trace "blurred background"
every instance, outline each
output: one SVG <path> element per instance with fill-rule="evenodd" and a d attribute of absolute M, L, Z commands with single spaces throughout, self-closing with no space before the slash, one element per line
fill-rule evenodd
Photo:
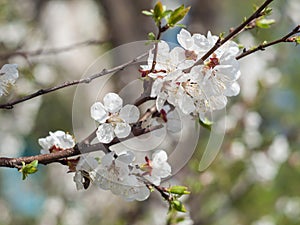
<path fill-rule="evenodd" d="M 300 225 L 300 113 L 300 71 L 300 49 L 292 44 L 281 44 L 240 60 L 242 75 L 240 79 L 241 89 L 240 95 L 230 99 L 225 118 L 227 122 L 226 135 L 218 157 L 206 171 L 199 173 L 198 166 L 209 135 L 209 131 L 203 130 L 193 158 L 171 181 L 190 187 L 192 193 L 184 202 L 190 213 L 185 216 L 192 218 L 181 224 L 209 225 Z M 119 45 L 148 38 L 147 33 L 155 30 L 151 19 L 141 14 L 141 10 L 153 8 L 154 2 L 149 0 L 71 0 L 67 1 L 59 0 L 0 0 L 0 65 L 7 63 L 18 63 L 20 72 L 20 77 L 7 96 L 1 97 L 0 102 L 3 103 L 34 91 L 55 85 L 67 80 L 79 79 L 94 60 L 107 51 Z M 57 164 L 39 167 L 39 172 L 22 181 L 20 173 L 16 170 L 0 168 L 0 225 L 56 225 L 105 225 L 110 224 L 123 225 L 165 224 L 167 213 L 167 206 L 155 193 L 146 201 L 128 203 L 108 192 L 92 186 L 86 191 L 77 191 L 72 174 L 67 174 L 67 168 Z M 10 157 L 34 155 L 39 153 L 38 138 L 47 136 L 49 131 L 62 130 L 72 132 L 72 103 L 75 87 L 70 87 L 17 105 L 13 110 L 0 110 L 0 155 Z M 191 32 L 206 34 L 209 29 L 214 34 L 226 32 L 240 23 L 244 17 L 252 13 L 254 6 L 263 2 L 256 0 L 241 1 L 235 0 L 195 0 L 185 1 L 167 0 L 162 2 L 172 9 L 183 3 L 192 7 L 187 17 L 183 22 Z M 266 40 L 274 40 L 286 34 L 300 22 L 300 0 L 277 0 L 270 6 L 274 9 L 271 17 L 278 22 L 269 29 L 253 29 L 242 34 L 236 40 L 248 48 L 259 44 Z M 87 41 L 94 40 L 93 44 L 83 44 L 57 54 L 44 54 L 30 55 L 29 52 L 41 49 L 60 48 Z M 174 29 L 164 35 L 163 39 L 176 43 L 176 34 L 180 29 Z M 21 54 L 11 54 L 17 51 Z"/>

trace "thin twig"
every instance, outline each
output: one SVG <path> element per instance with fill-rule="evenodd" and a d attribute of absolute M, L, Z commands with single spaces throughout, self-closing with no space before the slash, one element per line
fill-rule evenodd
<path fill-rule="evenodd" d="M 241 24 L 233 30 L 223 39 L 219 38 L 213 47 L 204 55 L 201 58 L 194 66 L 203 64 L 204 61 L 213 53 L 220 47 L 233 38 L 238 34 L 252 21 L 257 18 L 261 16 L 261 12 L 274 0 L 266 0 L 256 11 Z"/>
<path fill-rule="evenodd" d="M 150 70 L 150 73 L 155 71 L 155 67 L 157 62 L 156 62 L 158 50 L 158 41 L 160 40 L 161 36 L 161 34 L 169 29 L 169 27 L 170 26 L 166 25 L 162 27 L 161 28 L 161 23 L 159 23 L 158 26 L 158 33 L 156 37 L 156 40 L 154 50 L 154 54 L 152 64 L 152 66 Z"/>
<path fill-rule="evenodd" d="M 15 105 L 28 100 L 57 90 L 76 85 L 81 84 L 87 84 L 94 80 L 95 79 L 108 74 L 116 72 L 122 70 L 128 66 L 133 64 L 139 60 L 140 59 L 146 56 L 149 53 L 143 53 L 143 54 L 139 56 L 134 59 L 127 62 L 123 64 L 110 69 L 104 69 L 99 73 L 94 74 L 86 78 L 81 79 L 62 83 L 62 84 L 50 88 L 42 89 L 41 89 L 31 94 L 25 96 L 16 100 L 3 104 L 0 105 L 0 109 L 12 109 Z"/>
<path fill-rule="evenodd" d="M 139 120 L 139 122 L 145 121 L 146 120 L 150 117 L 156 112 L 157 112 L 156 104 L 155 106 L 154 104 L 151 108 L 147 109 L 147 110 L 144 114 Z"/>
<path fill-rule="evenodd" d="M 154 189 L 158 191 L 163 198 L 167 201 L 168 201 L 168 202 L 170 205 L 172 200 L 173 200 L 171 195 L 168 193 L 164 187 L 161 187 L 153 184 L 149 184 L 153 187 L 154 187 Z"/>
<path fill-rule="evenodd" d="M 235 58 L 238 60 L 255 52 L 258 51 L 262 50 L 262 51 L 266 49 L 266 48 L 279 43 L 288 42 L 295 42 L 291 37 L 296 34 L 299 33 L 300 33 L 300 25 L 299 25 L 296 27 L 289 33 L 283 37 L 268 43 L 262 44 L 254 48 L 247 50 L 243 52 Z"/>
<path fill-rule="evenodd" d="M 100 45 L 105 43 L 108 41 L 98 40 L 89 40 L 81 42 L 80 42 L 63 47 L 59 48 L 53 48 L 45 49 L 43 48 L 32 51 L 28 51 L 22 50 L 16 51 L 0 54 L 0 60 L 8 59 L 9 58 L 15 56 L 21 56 L 26 58 L 31 57 L 43 55 L 50 55 L 57 54 L 73 50 L 77 48 L 82 47 L 93 45 Z"/>

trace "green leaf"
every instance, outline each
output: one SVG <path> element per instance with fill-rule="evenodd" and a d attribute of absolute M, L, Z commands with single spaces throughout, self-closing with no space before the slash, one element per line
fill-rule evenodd
<path fill-rule="evenodd" d="M 18 171 L 22 173 L 22 179 L 25 180 L 28 175 L 31 174 L 32 174 L 38 171 L 37 166 L 38 168 L 38 160 L 35 160 L 28 164 L 25 164 L 25 162 L 22 162 L 22 168 Z"/>
<path fill-rule="evenodd" d="M 225 32 L 223 32 L 219 34 L 219 38 L 222 39 L 224 38 L 225 34 Z"/>
<path fill-rule="evenodd" d="M 156 37 L 154 33 L 153 32 L 149 32 L 151 33 L 148 33 L 148 39 L 152 41 L 156 40 Z"/>
<path fill-rule="evenodd" d="M 153 16 L 153 12 L 147 11 L 148 10 L 143 10 L 142 13 L 143 14 L 147 16 Z"/>
<path fill-rule="evenodd" d="M 170 15 L 173 11 L 171 10 L 165 10 L 162 14 L 163 19 L 164 18 Z"/>
<path fill-rule="evenodd" d="M 186 28 L 186 25 L 184 24 L 178 24 L 178 23 L 174 26 L 182 28 Z"/>
<path fill-rule="evenodd" d="M 171 14 L 168 20 L 167 21 L 168 25 L 171 27 L 175 26 L 176 24 L 184 18 L 190 9 L 190 7 L 185 8 L 184 5 L 181 5 L 181 6 L 174 10 Z"/>
<path fill-rule="evenodd" d="M 186 212 L 186 208 L 185 207 L 182 203 L 182 202 L 178 200 L 174 200 L 170 203 L 172 204 L 172 208 L 173 208 L 177 211 L 182 212 Z"/>
<path fill-rule="evenodd" d="M 36 160 L 32 161 L 29 165 L 30 165 L 36 168 L 38 165 L 38 160 Z"/>
<path fill-rule="evenodd" d="M 275 20 L 273 19 L 267 19 L 263 18 L 261 19 L 256 21 L 256 26 L 260 28 L 267 29 L 265 28 L 270 28 L 271 25 L 275 23 Z"/>
<path fill-rule="evenodd" d="M 200 118 L 199 121 L 200 125 L 205 128 L 211 131 L 211 128 L 213 124 L 214 123 L 206 118 L 205 119 L 203 122 Z"/>
<path fill-rule="evenodd" d="M 184 186 L 173 186 L 171 187 L 167 190 L 171 193 L 180 195 L 189 194 L 190 194 L 190 191 L 188 191 L 188 188 Z"/>
<path fill-rule="evenodd" d="M 153 16 L 155 20 L 155 22 L 158 22 L 156 23 L 160 22 L 163 17 L 164 8 L 161 2 L 159 0 L 154 7 Z"/>
<path fill-rule="evenodd" d="M 270 15 L 272 11 L 272 8 L 268 7 L 266 8 L 262 11 L 262 15 L 267 16 L 265 15 Z"/>
<path fill-rule="evenodd" d="M 175 222 L 178 223 L 183 222 L 185 219 L 185 217 L 179 217 L 175 219 Z"/>

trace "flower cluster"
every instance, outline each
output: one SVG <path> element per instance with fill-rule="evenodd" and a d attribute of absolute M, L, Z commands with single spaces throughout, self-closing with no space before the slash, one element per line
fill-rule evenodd
<path fill-rule="evenodd" d="M 49 132 L 49 136 L 48 136 L 44 138 L 40 138 L 38 139 L 38 143 L 42 146 L 41 153 L 42 154 L 48 154 L 55 151 L 60 151 L 66 149 L 72 148 L 75 146 L 75 142 L 73 136 L 62 131 L 59 130 L 54 132 Z"/>
<path fill-rule="evenodd" d="M 4 64 L 0 70 L 0 97 L 5 94 L 7 93 L 7 88 L 9 85 L 13 85 L 17 79 L 18 79 L 19 75 L 17 68 L 17 64 Z"/>
<path fill-rule="evenodd" d="M 131 128 L 130 124 L 138 121 L 140 113 L 138 108 L 136 106 L 128 104 L 123 107 L 123 101 L 120 96 L 114 93 L 109 93 L 104 96 L 103 100 L 103 104 L 99 102 L 94 103 L 91 107 L 91 117 L 95 120 L 100 123 L 96 134 L 98 139 L 101 143 L 110 143 L 116 135 L 119 138 L 124 138 L 128 136 L 131 132 Z"/>
<path fill-rule="evenodd" d="M 129 151 L 125 151 L 119 154 L 112 152 L 107 153 L 100 159 L 85 155 L 80 156 L 80 158 L 72 158 L 67 160 L 69 167 L 69 172 L 76 172 L 73 179 L 78 190 L 83 189 L 87 189 L 91 182 L 94 183 L 102 189 L 106 190 L 110 190 L 115 194 L 123 197 L 125 200 L 130 201 L 135 200 L 142 201 L 148 198 L 150 194 L 150 187 L 153 185 L 159 186 L 162 179 L 169 177 L 171 174 L 171 168 L 167 161 L 168 157 L 166 152 L 162 150 L 156 150 L 153 154 L 150 160 L 147 155 L 145 158 L 146 163 L 139 163 L 135 162 L 135 156 L 133 152 Z M 40 138 L 38 141 L 42 147 L 41 154 L 48 154 L 56 151 L 60 151 L 76 146 L 72 136 L 62 131 L 57 131 L 55 132 L 49 132 L 50 135 L 44 138 Z"/>
<path fill-rule="evenodd" d="M 171 175 L 171 168 L 167 161 L 167 155 L 165 151 L 161 150 L 157 150 L 152 156 L 152 161 L 146 157 L 147 164 L 141 165 L 135 165 L 133 164 L 135 157 L 133 153 L 129 151 L 123 153 L 119 155 L 113 152 L 105 155 L 101 160 L 101 165 L 97 170 L 96 177 L 95 181 L 98 186 L 105 190 L 111 190 L 115 194 L 123 197 L 125 200 L 130 201 L 135 200 L 142 201 L 148 198 L 150 194 L 149 185 L 160 185 L 162 177 L 163 179 Z"/>
<path fill-rule="evenodd" d="M 155 70 L 151 70 L 153 62 L 154 56 L 153 50 L 150 51 L 148 59 L 148 65 L 141 65 L 143 73 L 154 79 L 151 93 L 151 97 L 156 97 L 156 104 L 158 111 L 162 108 L 166 101 L 174 106 L 179 108 L 184 114 L 198 115 L 203 120 L 206 112 L 210 112 L 224 108 L 227 103 L 227 97 L 237 95 L 240 90 L 237 80 L 240 75 L 239 64 L 235 57 L 239 54 L 239 46 L 233 41 L 227 42 L 219 48 L 207 59 L 200 65 L 198 65 L 205 53 L 214 46 L 219 37 L 211 35 L 209 31 L 206 37 L 200 34 L 192 35 L 183 28 L 177 37 L 180 47 L 176 47 L 171 50 L 166 42 L 162 41 L 158 44 Z"/>

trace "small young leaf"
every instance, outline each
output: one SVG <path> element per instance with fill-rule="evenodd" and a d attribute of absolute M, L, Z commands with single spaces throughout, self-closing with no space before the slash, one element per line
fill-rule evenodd
<path fill-rule="evenodd" d="M 222 39 L 224 38 L 225 34 L 225 32 L 223 32 L 219 34 L 219 38 Z"/>
<path fill-rule="evenodd" d="M 267 16 L 265 15 L 270 15 L 272 11 L 272 8 L 268 7 L 266 8 L 262 11 L 262 15 Z"/>
<path fill-rule="evenodd" d="M 143 10 L 142 13 L 143 14 L 147 16 L 153 16 L 153 12 L 147 11 L 148 10 Z"/>
<path fill-rule="evenodd" d="M 188 191 L 188 188 L 184 186 L 173 186 L 171 187 L 167 190 L 171 193 L 180 195 L 189 194 L 190 194 L 190 191 Z"/>
<path fill-rule="evenodd" d="M 206 118 L 205 119 L 203 122 L 200 118 L 199 121 L 200 125 L 205 128 L 211 131 L 211 128 L 213 124 L 214 123 Z"/>
<path fill-rule="evenodd" d="M 184 24 L 178 24 L 178 23 L 174 26 L 182 28 L 186 28 L 186 25 Z"/>
<path fill-rule="evenodd" d="M 256 21 L 256 25 L 257 27 L 267 29 L 265 28 L 270 28 L 270 24 L 271 25 L 275 23 L 275 20 L 273 19 L 267 19 L 263 18 L 261 19 Z"/>
<path fill-rule="evenodd" d="M 300 36 L 296 36 L 295 39 L 296 44 L 299 45 L 300 43 Z"/>
<path fill-rule="evenodd" d="M 179 217 L 175 219 L 176 224 L 184 221 L 185 219 L 185 217 Z"/>
<path fill-rule="evenodd" d="M 190 7 L 185 8 L 184 5 L 181 5 L 181 6 L 174 10 L 171 14 L 167 22 L 170 27 L 173 27 L 174 26 L 180 21 L 184 18 L 190 9 Z"/>
<path fill-rule="evenodd" d="M 32 161 L 29 165 L 30 165 L 36 168 L 38 165 L 38 160 L 36 160 Z"/>
<path fill-rule="evenodd" d="M 149 32 L 151 33 L 148 33 L 148 39 L 152 41 L 156 40 L 156 37 L 154 33 L 153 32 Z"/>
<path fill-rule="evenodd" d="M 22 164 L 22 168 L 18 171 L 22 173 L 22 179 L 25 180 L 28 175 L 31 174 L 32 174 L 38 171 L 37 166 L 38 168 L 38 160 L 35 160 L 30 163 L 26 165 L 23 161 Z"/>
<path fill-rule="evenodd" d="M 156 22 L 159 22 L 163 17 L 164 8 L 161 2 L 159 0 L 154 7 L 153 15 Z"/>
<path fill-rule="evenodd" d="M 177 200 L 173 200 L 171 203 L 173 208 L 177 211 L 182 212 L 186 212 L 186 208 L 185 207 L 182 203 L 181 201 Z"/>
<path fill-rule="evenodd" d="M 167 17 L 169 15 L 174 11 L 171 10 L 165 10 L 162 15 L 163 18 Z"/>

